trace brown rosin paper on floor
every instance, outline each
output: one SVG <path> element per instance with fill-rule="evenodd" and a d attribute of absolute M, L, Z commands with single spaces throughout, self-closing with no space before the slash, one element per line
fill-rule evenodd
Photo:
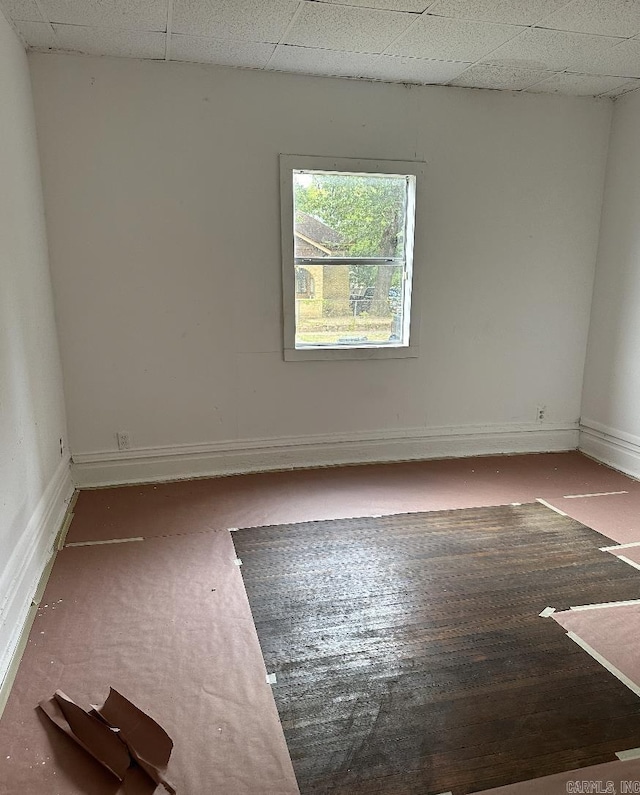
<path fill-rule="evenodd" d="M 629 485 L 621 487 L 628 493 L 612 494 L 604 494 L 596 496 L 571 498 L 549 498 L 548 502 L 568 515 L 585 525 L 605 535 L 620 544 L 640 541 L 640 488 L 637 482 L 629 480 Z"/>
<path fill-rule="evenodd" d="M 130 755 L 126 747 L 107 724 L 88 714 L 71 700 L 66 694 L 58 690 L 51 699 L 40 702 L 39 706 L 51 721 L 82 747 L 88 753 L 121 781 L 124 780 L 125 774 L 131 763 Z"/>
<path fill-rule="evenodd" d="M 571 610 L 554 613 L 552 617 L 568 632 L 572 632 L 623 674 L 636 686 L 640 686 L 640 604 L 633 604 L 583 610 Z M 603 669 L 603 675 L 610 678 L 611 674 Z M 640 595 L 640 572 L 638 572 L 639 591 Z"/>
<path fill-rule="evenodd" d="M 126 795 L 146 795 L 153 792 L 159 784 L 171 795 L 176 795 L 176 791 L 164 776 L 173 746 L 171 739 L 156 722 L 112 688 L 105 704 L 101 707 L 94 707 L 91 714 L 86 712 L 61 691 L 57 691 L 51 699 L 41 702 L 39 706 L 54 723 L 124 784 Z"/>
<path fill-rule="evenodd" d="M 112 688 L 107 699 L 102 707 L 94 707 L 94 713 L 110 726 L 119 730 L 119 735 L 128 748 L 133 759 L 152 781 L 163 785 L 167 791 L 175 795 L 175 790 L 165 779 L 165 773 L 173 747 L 173 741 L 159 724 Z"/>
<path fill-rule="evenodd" d="M 78 704 L 89 705 L 111 685 L 157 718 L 175 743 L 166 775 L 180 795 L 299 795 L 298 789 L 265 668 L 230 534 L 222 531 L 128 543 L 63 549 L 58 555 L 0 726 L 0 795 L 115 795 L 122 784 L 47 718 L 35 705 L 59 689 L 72 695 Z M 114 720 L 121 705 L 109 698 L 103 710 L 108 721 Z M 154 751 L 140 746 L 140 755 L 155 763 Z"/>
<path fill-rule="evenodd" d="M 141 536 L 145 538 L 235 527 L 250 527 L 318 520 L 486 506 L 533 501 L 540 497 L 548 500 L 565 495 L 635 489 L 640 496 L 640 484 L 574 451 L 561 453 L 479 457 L 274 472 L 81 491 L 74 509 L 74 518 L 67 537 L 67 542 L 81 542 Z"/>

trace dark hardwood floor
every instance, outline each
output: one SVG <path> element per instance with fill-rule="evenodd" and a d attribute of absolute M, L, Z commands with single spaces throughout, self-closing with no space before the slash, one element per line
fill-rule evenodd
<path fill-rule="evenodd" d="M 538 504 L 305 523 L 236 531 L 233 535 L 268 671 L 278 674 L 274 692 L 302 795 L 428 795 L 450 790 L 459 795 L 614 759 L 614 751 L 640 746 L 640 700 L 568 638 L 555 620 L 537 615 L 547 605 L 563 610 L 572 605 L 640 598 L 640 572 L 597 548 L 611 542 L 597 533 Z"/>

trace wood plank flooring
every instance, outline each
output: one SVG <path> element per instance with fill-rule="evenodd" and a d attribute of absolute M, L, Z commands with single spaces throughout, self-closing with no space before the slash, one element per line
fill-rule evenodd
<path fill-rule="evenodd" d="M 233 536 L 268 671 L 278 674 L 274 693 L 302 795 L 426 795 L 448 791 L 459 795 L 614 759 L 614 751 L 640 746 L 640 700 L 571 641 L 555 621 L 537 616 L 548 605 L 563 610 L 572 605 L 640 598 L 640 572 L 598 549 L 608 541 L 595 532 L 540 505 L 525 505 L 304 523 L 236 531 Z"/>

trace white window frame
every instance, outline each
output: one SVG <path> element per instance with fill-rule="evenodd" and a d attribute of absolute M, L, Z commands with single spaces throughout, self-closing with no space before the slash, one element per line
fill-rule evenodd
<path fill-rule="evenodd" d="M 415 266 L 415 222 L 426 164 L 421 161 L 380 160 L 280 154 L 281 229 L 284 339 L 284 361 L 377 359 L 400 358 L 416 358 L 419 354 L 419 322 L 418 281 Z M 410 189 L 408 193 L 406 239 L 405 247 L 406 267 L 403 314 L 404 332 L 403 337 L 408 339 L 408 344 L 380 346 L 368 345 L 339 348 L 296 348 L 295 341 L 295 264 L 293 178 L 293 170 L 332 171 L 348 173 L 410 175 L 415 177 L 414 189 Z"/>

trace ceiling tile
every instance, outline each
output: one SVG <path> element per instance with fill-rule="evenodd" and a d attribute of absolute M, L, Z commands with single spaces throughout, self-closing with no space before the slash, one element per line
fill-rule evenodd
<path fill-rule="evenodd" d="M 167 15 L 167 0 L 108 0 L 40 0 L 41 7 L 51 22 L 94 27 L 111 27 L 116 29 L 166 31 Z"/>
<path fill-rule="evenodd" d="M 626 93 L 640 89 L 640 79 L 627 79 L 625 83 L 624 83 L 616 89 L 606 92 L 605 96 L 613 98 L 620 96 Z"/>
<path fill-rule="evenodd" d="M 34 49 L 51 49 L 56 47 L 56 41 L 51 27 L 48 23 L 42 22 L 16 22 L 15 24 L 18 31 L 21 35 L 29 48 Z"/>
<path fill-rule="evenodd" d="M 429 8 L 429 14 L 456 18 L 521 25 L 530 25 L 534 24 L 544 17 L 566 5 L 569 0 L 439 0 Z"/>
<path fill-rule="evenodd" d="M 338 5 L 345 5 L 405 12 L 422 13 L 433 4 L 436 0 L 322 0 L 326 3 Z"/>
<path fill-rule="evenodd" d="M 264 68 L 275 49 L 275 45 L 263 43 L 206 39 L 178 34 L 173 34 L 171 38 L 170 53 L 170 59 L 176 61 L 186 61 L 204 63 L 212 63 L 221 65 Z"/>
<path fill-rule="evenodd" d="M 530 93 L 556 93 L 565 95 L 588 96 L 597 96 L 620 86 L 624 79 L 614 77 L 558 73 L 526 90 Z"/>
<path fill-rule="evenodd" d="M 101 27 L 93 28 L 70 25 L 62 25 L 54 24 L 57 49 L 93 55 L 106 55 L 118 57 L 126 57 L 156 59 L 163 59 L 165 55 L 165 45 L 166 35 L 158 32 L 140 32 L 114 29 Z"/>
<path fill-rule="evenodd" d="M 374 62 L 379 57 L 375 54 L 361 53 L 353 53 L 320 49 L 299 47 L 288 45 L 279 45 L 276 49 L 275 53 L 268 66 L 269 69 L 291 72 L 320 75 L 355 77 Z"/>
<path fill-rule="evenodd" d="M 522 31 L 525 28 L 474 21 L 449 19 L 426 15 L 419 18 L 408 31 L 388 48 L 389 53 L 436 60 L 454 60 L 472 62 L 481 58 Z"/>
<path fill-rule="evenodd" d="M 383 10 L 360 8 L 316 2 L 304 2 L 299 13 L 287 35 L 284 43 L 310 47 L 347 51 L 380 53 L 418 17 L 413 15 Z"/>
<path fill-rule="evenodd" d="M 590 56 L 586 55 L 572 60 L 568 66 L 572 71 L 586 73 L 640 78 L 640 40 L 621 40 L 616 46 Z"/>
<path fill-rule="evenodd" d="M 619 43 L 621 39 L 567 32 L 562 32 L 533 28 L 529 28 L 516 38 L 503 45 L 482 60 L 497 65 L 522 67 L 555 71 L 562 70 L 579 59 L 589 59 Z"/>
<path fill-rule="evenodd" d="M 278 43 L 285 32 L 299 4 L 298 0 L 174 0 L 172 32 L 220 39 L 228 38 Z"/>
<path fill-rule="evenodd" d="M 14 21 L 36 21 L 41 22 L 45 21 L 40 13 L 35 0 L 0 0 L 0 8 L 5 12 L 6 16 Z"/>
<path fill-rule="evenodd" d="M 453 81 L 452 85 L 458 86 L 504 90 L 522 90 L 549 76 L 549 72 L 533 69 L 521 69 L 514 67 L 503 67 L 480 64 L 473 66 Z"/>
<path fill-rule="evenodd" d="M 362 72 L 361 76 L 370 78 L 395 82 L 426 84 L 444 84 L 461 74 L 469 65 L 468 63 L 452 62 L 415 58 L 403 56 L 382 55 L 368 68 Z"/>
<path fill-rule="evenodd" d="M 640 3 L 636 0 L 574 0 L 562 9 L 543 19 L 540 23 L 543 27 L 571 31 L 613 36 L 630 37 L 640 32 Z"/>

